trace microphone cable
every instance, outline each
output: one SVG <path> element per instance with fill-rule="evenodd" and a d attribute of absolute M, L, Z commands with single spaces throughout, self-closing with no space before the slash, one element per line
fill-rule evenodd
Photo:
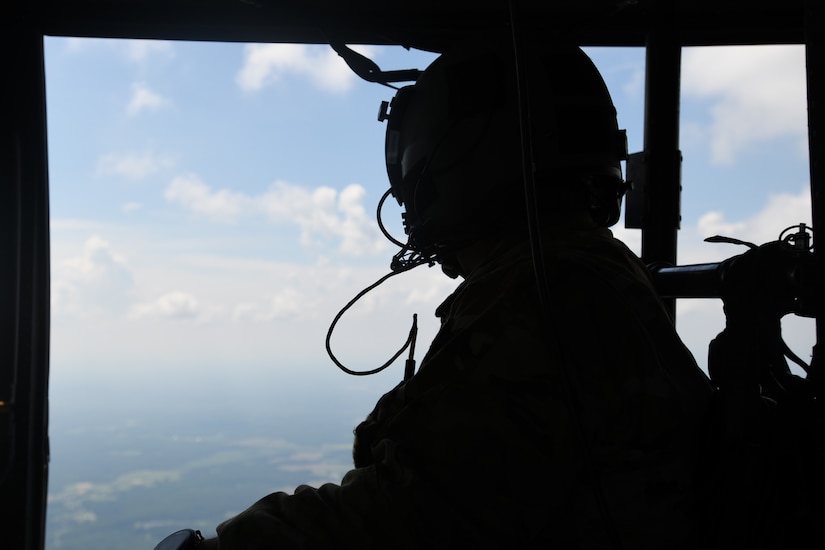
<path fill-rule="evenodd" d="M 339 369 L 348 374 L 358 376 L 372 375 L 382 371 L 391 365 L 409 347 L 409 355 L 405 362 L 404 382 L 408 380 L 413 376 L 415 369 L 414 353 L 417 336 L 417 314 L 413 314 L 413 321 L 407 339 L 401 348 L 392 355 L 390 359 L 378 367 L 364 371 L 359 371 L 348 368 L 336 357 L 331 348 L 331 337 L 338 322 L 345 312 L 351 308 L 360 298 L 383 283 L 390 278 L 425 264 L 432 266 L 434 262 L 432 256 L 422 254 L 412 249 L 409 244 L 402 243 L 390 235 L 386 229 L 381 219 L 381 211 L 383 204 L 392 191 L 388 190 L 382 197 L 378 204 L 377 211 L 378 224 L 383 234 L 392 242 L 402 248 L 394 255 L 391 265 L 392 271 L 383 276 L 376 281 L 359 292 L 335 315 L 326 335 L 325 345 L 328 356 Z"/>

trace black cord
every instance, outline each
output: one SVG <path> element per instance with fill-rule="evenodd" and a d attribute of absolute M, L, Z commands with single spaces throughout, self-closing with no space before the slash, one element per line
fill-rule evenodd
<path fill-rule="evenodd" d="M 381 213 L 383 205 L 386 200 L 392 192 L 392 187 L 385 192 L 381 198 L 378 203 L 376 215 L 379 228 L 385 237 L 393 243 L 403 249 L 408 246 L 393 237 L 384 226 Z"/>
<path fill-rule="evenodd" d="M 404 381 L 411 379 L 415 371 L 415 362 L 414 355 L 417 336 L 417 314 L 413 314 L 413 324 L 410 331 L 410 336 L 408 341 L 410 350 L 409 353 L 408 358 L 405 363 L 405 368 Z"/>
<path fill-rule="evenodd" d="M 325 343 L 327 353 L 336 366 L 347 374 L 359 376 L 371 375 L 382 371 L 392 364 L 407 348 L 412 346 L 411 352 L 414 351 L 414 346 L 417 333 L 417 315 L 413 314 L 413 323 L 408 337 L 405 343 L 387 362 L 376 368 L 366 371 L 356 371 L 348 368 L 341 363 L 336 357 L 332 351 L 331 346 L 331 336 L 338 321 L 343 315 L 356 301 L 391 277 L 410 270 L 426 262 L 422 261 L 417 263 L 412 263 L 389 273 L 385 275 L 361 291 L 342 308 L 335 316 L 328 330 Z M 413 360 L 411 353 L 408 362 L 407 371 L 410 371 L 409 362 Z"/>

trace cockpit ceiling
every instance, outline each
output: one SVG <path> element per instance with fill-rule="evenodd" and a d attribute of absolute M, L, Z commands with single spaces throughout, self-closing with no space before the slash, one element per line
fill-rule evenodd
<path fill-rule="evenodd" d="M 11 9 L 25 22 L 46 35 L 228 41 L 327 43 L 333 40 L 351 44 L 397 44 L 436 51 L 479 30 L 507 27 L 510 1 L 480 2 L 476 0 L 415 0 L 194 0 L 12 0 Z M 805 7 L 821 0 L 785 0 L 781 2 L 762 0 L 523 0 L 513 2 L 519 7 L 520 25 L 565 33 L 584 45 L 642 46 L 654 29 L 678 36 L 682 45 L 764 44 L 804 43 Z"/>

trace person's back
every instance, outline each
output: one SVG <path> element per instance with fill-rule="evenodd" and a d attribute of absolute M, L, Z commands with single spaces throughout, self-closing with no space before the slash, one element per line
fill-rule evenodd
<path fill-rule="evenodd" d="M 410 547 L 437 547 L 448 541 L 493 547 L 588 548 L 610 543 L 611 524 L 624 548 L 689 548 L 696 533 L 695 464 L 700 425 L 710 394 L 710 385 L 676 335 L 639 261 L 604 228 L 553 228 L 543 233 L 551 295 L 550 319 L 543 319 L 536 289 L 531 252 L 526 242 L 491 241 L 489 251 L 442 309 L 444 325 L 415 377 L 386 396 L 357 432 L 356 465 L 366 467 L 385 461 L 387 441 L 406 449 L 423 489 L 409 511 L 427 526 L 426 537 Z"/>
<path fill-rule="evenodd" d="M 566 419 L 579 428 L 578 449 L 586 444 L 590 462 L 581 462 L 573 492 L 576 504 L 561 512 L 575 528 L 572 538 L 584 547 L 598 547 L 597 541 L 609 547 L 606 530 L 612 528 L 623 548 L 696 548 L 701 536 L 699 490 L 701 483 L 699 467 L 712 391 L 709 382 L 679 338 L 640 261 L 619 242 L 592 231 L 588 235 L 583 232 L 569 239 L 550 239 L 547 259 L 551 289 L 551 322 L 556 333 L 553 344 L 559 362 L 563 362 L 572 391 L 568 404 L 580 417 Z"/>

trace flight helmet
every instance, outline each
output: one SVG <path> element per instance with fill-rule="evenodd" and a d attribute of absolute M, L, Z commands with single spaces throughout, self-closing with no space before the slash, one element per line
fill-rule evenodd
<path fill-rule="evenodd" d="M 415 84 L 399 89 L 389 106 L 383 105 L 380 120 L 388 119 L 385 143 L 386 166 L 393 196 L 405 210 L 403 217 L 410 248 L 437 256 L 438 250 L 460 247 L 487 233 L 500 231 L 525 217 L 522 135 L 519 112 L 519 90 L 512 45 L 492 41 L 451 48 L 436 59 L 419 77 Z M 521 65 L 526 70 L 534 157 L 534 168 L 541 211 L 556 212 L 578 208 L 588 209 L 598 223 L 607 227 L 617 221 L 624 187 L 620 162 L 627 157 L 626 133 L 618 128 L 615 109 L 604 81 L 589 57 L 578 46 L 555 43 L 526 48 Z"/>

